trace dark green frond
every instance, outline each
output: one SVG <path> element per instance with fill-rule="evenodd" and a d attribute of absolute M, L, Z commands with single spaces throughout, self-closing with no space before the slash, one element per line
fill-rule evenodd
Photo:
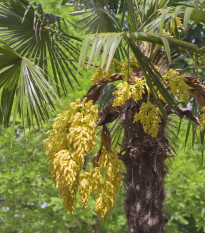
<path fill-rule="evenodd" d="M 99 0 L 101 1 L 71 1 L 67 0 L 69 1 L 63 1 L 63 5 L 67 6 L 74 7 L 77 11 L 71 13 L 70 15 L 85 15 L 79 20 L 75 23 L 79 23 L 84 22 L 84 27 L 83 25 L 82 29 L 87 29 L 86 33 L 91 33 L 89 32 L 96 33 L 107 32 L 120 31 L 120 28 L 118 20 L 115 15 L 113 11 L 112 6 L 113 2 L 109 1 Z M 70 4 L 66 3 L 70 1 Z M 116 6 L 117 8 L 117 4 L 115 4 Z"/>
<path fill-rule="evenodd" d="M 130 39 L 134 39 L 142 41 L 146 41 L 151 43 L 163 45 L 166 52 L 169 57 L 169 47 L 183 53 L 187 54 L 188 56 L 192 56 L 197 63 L 200 64 L 204 64 L 205 60 L 205 50 L 201 48 L 199 48 L 195 45 L 184 41 L 173 38 L 168 37 L 164 35 L 155 33 L 131 33 L 129 37 Z"/>
<path fill-rule="evenodd" d="M 36 65 L 27 58 L 19 55 L 14 51 L 4 41 L 0 40 L 0 62 L 1 66 L 0 77 L 1 103 L 1 115 L 0 117 L 1 121 L 0 123 L 7 127 L 10 121 L 11 113 L 13 113 L 13 127 L 14 127 L 17 114 L 22 118 L 24 127 L 26 118 L 29 127 L 33 127 L 37 124 L 41 128 L 42 123 L 47 121 L 49 117 L 49 111 L 54 113 L 56 102 L 57 97 L 52 87 L 46 79 L 47 76 L 40 67 Z M 8 62 L 2 62 L 4 61 L 10 61 Z"/>
<path fill-rule="evenodd" d="M 79 45 L 80 39 L 69 35 L 66 32 L 66 21 L 61 17 L 45 13 L 42 8 L 41 5 L 34 2 L 29 3 L 24 1 L 19 3 L 9 2 L 0 3 L 0 36 L 14 49 L 22 56 L 34 61 L 36 65 L 40 66 L 45 71 L 43 72 L 48 73 L 48 67 L 51 67 L 52 73 L 51 77 L 53 77 L 57 86 L 58 93 L 60 96 L 60 88 L 65 95 L 67 92 L 67 81 L 72 88 L 73 80 L 77 81 L 72 69 L 76 69 L 75 63 L 78 61 L 79 49 Z"/>

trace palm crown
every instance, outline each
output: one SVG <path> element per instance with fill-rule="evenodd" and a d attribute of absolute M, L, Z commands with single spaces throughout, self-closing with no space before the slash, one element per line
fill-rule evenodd
<path fill-rule="evenodd" d="M 60 95 L 61 91 L 65 94 L 67 93 L 66 81 L 72 86 L 72 79 L 77 80 L 72 68 L 76 69 L 81 40 L 66 33 L 66 20 L 60 17 L 50 14 L 45 13 L 40 4 L 30 3 L 25 0 L 16 2 L 2 2 L 0 6 L 1 14 L 1 37 L 8 42 L 9 47 L 2 42 L 1 45 L 1 86 L 2 92 L 1 117 L 1 121 L 7 127 L 15 98 L 17 102 L 14 112 L 14 117 L 18 111 L 23 120 L 27 115 L 27 122 L 29 127 L 33 124 L 33 118 L 35 118 L 38 126 L 49 117 L 49 113 L 47 105 L 52 112 L 55 107 L 54 99 L 56 97 L 51 84 L 56 84 L 57 95 Z M 154 61 L 159 63 L 166 54 L 169 62 L 171 62 L 171 57 L 175 51 L 185 54 L 194 58 L 198 65 L 203 64 L 204 60 L 204 50 L 198 48 L 194 45 L 179 40 L 180 35 L 186 32 L 187 28 L 197 23 L 204 23 L 203 4 L 189 5 L 182 1 L 162 1 L 86 1 L 66 3 L 70 1 L 63 1 L 63 5 L 73 6 L 79 10 L 70 14 L 75 15 L 87 14 L 77 22 L 86 23 L 82 28 L 87 29 L 87 33 L 91 32 L 95 33 L 86 39 L 81 50 L 81 54 L 79 59 L 78 68 L 81 69 L 86 61 L 86 54 L 90 51 L 88 63 L 95 66 L 102 51 L 101 68 L 106 63 L 106 72 L 114 56 L 119 59 L 126 59 L 131 52 L 137 59 L 140 66 L 143 71 L 151 91 L 155 92 L 154 84 L 170 105 L 174 105 L 174 100 L 160 80 L 160 75 L 153 66 L 152 63 Z M 183 31 L 179 30 L 177 23 L 178 15 L 181 19 Z M 48 66 L 51 67 L 52 75 L 48 74 Z M 167 35 L 161 34 L 167 28 Z M 188 25 L 190 18 L 192 21 L 192 25 Z M 38 74 L 34 71 L 38 65 Z M 145 47 L 144 41 L 150 42 Z M 173 36 L 168 36 L 173 32 Z"/>

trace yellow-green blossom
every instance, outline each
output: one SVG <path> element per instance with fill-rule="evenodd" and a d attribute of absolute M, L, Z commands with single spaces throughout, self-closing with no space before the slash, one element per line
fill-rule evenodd
<path fill-rule="evenodd" d="M 79 181 L 79 170 L 77 166 L 77 163 L 73 160 L 72 156 L 69 151 L 65 150 L 62 150 L 57 153 L 51 157 L 50 170 L 50 171 L 52 175 L 52 179 L 55 185 L 59 190 L 60 196 L 64 199 L 63 203 L 66 210 L 72 213 L 74 210 L 75 205 L 76 201 L 76 194 L 78 189 Z"/>
<path fill-rule="evenodd" d="M 85 209 L 87 206 L 89 196 L 91 192 L 94 193 L 97 191 L 98 192 L 100 191 L 103 186 L 103 178 L 100 172 L 100 169 L 98 168 L 94 168 L 89 172 L 84 172 L 80 174 L 80 180 L 79 193 L 81 201 L 82 207 Z"/>
<path fill-rule="evenodd" d="M 102 193 L 98 194 L 96 198 L 95 210 L 97 214 L 101 216 L 104 221 L 112 208 L 115 202 L 116 196 L 119 190 L 120 185 L 122 177 L 122 167 L 121 163 L 118 158 L 117 153 L 117 151 L 113 149 L 109 150 L 108 150 L 104 147 L 103 146 L 100 161 L 100 165 L 105 172 L 106 172 L 105 183 L 102 189 Z"/>
<path fill-rule="evenodd" d="M 60 196 L 64 199 L 63 204 L 66 210 L 73 212 L 76 202 L 76 194 L 78 190 L 79 182 L 80 171 L 84 163 L 84 159 L 86 152 L 90 152 L 95 149 L 96 139 L 96 126 L 98 118 L 98 113 L 97 108 L 93 105 L 91 101 L 86 102 L 86 98 L 81 102 L 80 100 L 76 100 L 76 102 L 70 104 L 70 109 L 65 111 L 58 115 L 53 125 L 53 129 L 48 132 L 48 137 L 45 141 L 46 143 L 45 145 L 47 154 L 50 154 L 50 169 L 53 181 L 55 185 L 59 190 Z M 81 190 L 85 185 L 85 180 L 81 180 Z M 86 204 L 86 197 L 84 199 L 84 208 Z"/>
<path fill-rule="evenodd" d="M 72 150 L 75 155 L 77 159 L 77 163 L 81 168 L 84 163 L 84 158 L 86 154 L 86 152 L 90 152 L 94 150 L 96 143 L 96 130 L 95 128 L 97 123 L 98 117 L 98 112 L 96 106 L 92 104 L 92 101 L 86 102 L 85 103 L 85 99 L 83 102 L 77 101 L 76 102 L 71 104 L 71 108 L 73 109 L 73 112 L 70 118 L 70 122 L 69 133 L 67 137 L 69 142 L 72 146 Z"/>
<path fill-rule="evenodd" d="M 131 98 L 131 94 L 130 87 L 129 83 L 125 81 L 121 82 L 121 83 L 117 85 L 116 89 L 117 89 L 113 94 L 117 95 L 116 96 L 115 100 L 114 98 L 113 106 L 121 106 L 125 104 L 127 100 L 129 100 Z"/>
<path fill-rule="evenodd" d="M 135 69 L 135 68 L 139 66 L 136 58 L 134 57 L 130 57 L 129 62 L 128 64 L 128 61 L 126 61 L 122 63 L 121 64 L 120 68 L 120 72 L 123 76 L 126 81 L 130 80 L 129 79 L 132 75 Z"/>
<path fill-rule="evenodd" d="M 91 190 L 91 186 L 90 181 L 91 183 L 90 177 L 90 173 L 88 172 L 84 172 L 80 174 L 80 180 L 79 193 L 81 201 L 81 204 L 84 209 L 87 207 L 88 200 Z"/>
<path fill-rule="evenodd" d="M 48 136 L 48 138 L 43 142 L 45 142 L 46 154 L 49 155 L 49 154 L 52 155 L 62 150 L 67 150 L 69 146 L 68 140 L 67 139 L 68 131 L 70 123 L 70 111 L 71 110 L 67 109 L 66 110 L 59 114 L 58 115 L 54 120 L 53 129 L 47 132 Z"/>
<path fill-rule="evenodd" d="M 112 74 L 115 73 L 115 69 L 116 65 L 118 65 L 121 63 L 115 59 L 113 59 L 108 70 L 108 72 L 106 72 L 106 63 L 102 69 L 102 67 L 98 67 L 95 71 L 95 72 L 92 77 L 91 80 L 93 82 L 97 82 L 103 78 L 104 77 L 105 79 L 109 79 Z"/>
<path fill-rule="evenodd" d="M 156 137 L 158 133 L 159 128 L 159 124 L 161 121 L 160 117 L 161 113 L 158 107 L 150 102 L 149 100 L 147 103 L 143 102 L 138 113 L 135 114 L 134 118 L 134 122 L 140 121 L 143 127 L 145 133 L 151 134 L 153 136 L 151 137 Z"/>
<path fill-rule="evenodd" d="M 170 25 L 167 23 L 166 22 L 165 27 L 166 28 L 162 29 L 162 34 L 166 35 L 170 37 L 173 37 L 174 33 L 175 35 L 175 30 L 172 22 L 171 20 L 170 27 L 167 27 Z M 182 32 L 183 31 L 179 28 L 181 28 L 183 24 L 181 22 L 181 18 L 177 17 L 176 18 L 176 24 L 178 33 Z"/>
<path fill-rule="evenodd" d="M 121 106 L 125 104 L 127 100 L 128 100 L 131 98 L 136 102 L 140 100 L 142 97 L 146 83 L 144 79 L 136 77 L 134 77 L 135 84 L 132 85 L 130 84 L 126 81 L 124 81 L 117 85 L 116 89 L 117 89 L 113 94 L 117 95 L 113 102 L 113 106 Z"/>
<path fill-rule="evenodd" d="M 96 213 L 100 216 L 101 216 L 104 221 L 107 217 L 114 204 L 115 200 L 116 193 L 116 189 L 112 183 L 108 181 L 107 180 L 103 189 L 102 193 L 98 194 L 96 198 L 95 209 Z"/>
<path fill-rule="evenodd" d="M 201 109 L 203 113 L 200 115 L 200 128 L 201 130 L 205 130 L 205 107 L 201 107 L 203 108 Z"/>
<path fill-rule="evenodd" d="M 169 71 L 165 72 L 165 73 L 162 77 L 167 81 L 172 93 L 176 98 L 180 98 L 182 97 L 184 102 L 187 104 L 189 101 L 189 90 L 192 89 L 189 85 L 187 85 L 185 81 L 185 77 L 179 75 L 179 72 L 175 71 L 177 70 L 170 69 Z"/>

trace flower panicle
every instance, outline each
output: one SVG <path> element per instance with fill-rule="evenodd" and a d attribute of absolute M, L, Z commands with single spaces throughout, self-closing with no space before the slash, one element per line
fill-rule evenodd
<path fill-rule="evenodd" d="M 100 165 L 103 171 L 104 169 L 106 173 L 105 178 L 105 182 L 101 193 L 98 194 L 96 198 L 95 210 L 97 214 L 101 216 L 104 221 L 107 217 L 115 202 L 116 197 L 119 190 L 122 177 L 122 165 L 119 159 L 118 158 L 117 151 L 113 149 L 109 150 L 107 150 L 104 146 L 102 149 L 102 153 L 100 159 Z"/>
<path fill-rule="evenodd" d="M 54 184 L 59 190 L 60 195 L 63 199 L 63 204 L 65 209 L 73 214 L 76 202 L 76 195 L 79 188 L 80 183 L 84 182 L 80 178 L 80 172 L 82 167 L 84 163 L 84 158 L 87 152 L 91 152 L 95 148 L 96 142 L 96 126 L 98 118 L 98 112 L 96 106 L 92 105 L 92 101 L 87 101 L 85 98 L 82 102 L 79 99 L 74 102 L 70 104 L 70 108 L 59 114 L 58 115 L 53 125 L 53 129 L 48 132 L 48 137 L 45 142 L 46 153 L 50 155 L 49 162 L 50 160 L 50 170 Z M 82 186 L 85 190 L 86 185 Z"/>
<path fill-rule="evenodd" d="M 138 113 L 135 114 L 134 118 L 134 122 L 136 122 L 140 121 L 143 127 L 145 133 L 151 134 L 152 137 L 156 137 L 158 133 L 159 127 L 159 123 L 161 122 L 160 115 L 162 115 L 162 114 L 157 106 L 148 101 L 149 102 L 143 102 L 140 108 Z"/>
<path fill-rule="evenodd" d="M 135 77 L 135 84 L 130 84 L 126 81 L 124 81 L 117 85 L 116 89 L 118 89 L 113 93 L 117 96 L 116 97 L 113 102 L 113 106 L 121 106 L 125 104 L 127 100 L 128 100 L 131 98 L 136 102 L 137 102 L 142 99 L 142 96 L 145 92 L 146 81 L 144 79 Z"/>
<path fill-rule="evenodd" d="M 182 98 L 183 100 L 186 104 L 188 103 L 190 98 L 189 95 L 189 90 L 193 88 L 186 84 L 185 79 L 186 81 L 185 77 L 179 75 L 179 74 L 180 73 L 173 69 L 168 70 L 170 71 L 164 72 L 166 73 L 162 76 L 165 81 L 166 83 L 167 81 L 167 85 L 169 85 L 171 92 L 177 99 Z"/>

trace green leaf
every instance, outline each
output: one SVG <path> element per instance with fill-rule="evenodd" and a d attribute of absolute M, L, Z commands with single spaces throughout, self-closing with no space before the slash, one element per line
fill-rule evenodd
<path fill-rule="evenodd" d="M 193 8 L 189 7 L 188 6 L 185 10 L 184 16 L 184 20 L 183 25 L 184 30 L 186 30 L 188 24 L 190 20 L 192 12 L 193 12 Z"/>
<path fill-rule="evenodd" d="M 7 127 L 9 123 L 10 118 L 14 104 L 15 104 L 13 115 L 13 129 L 14 127 L 17 113 L 23 119 L 23 123 L 27 117 L 27 123 L 29 127 L 35 125 L 34 118 L 39 128 L 43 124 L 41 123 L 47 121 L 49 117 L 49 111 L 54 113 L 55 109 L 56 102 L 54 98 L 59 100 L 52 87 L 46 79 L 46 75 L 40 67 L 36 65 L 28 59 L 19 55 L 10 47 L 4 42 L 0 40 L 0 52 L 1 50 L 0 60 L 4 60 L 4 55 L 6 59 L 9 56 L 10 59 L 8 63 L 4 62 L 1 63 L 0 79 L 1 99 L 1 122 L 4 122 L 4 126 Z M 25 112 L 27 112 L 27 116 L 25 116 Z"/>
<path fill-rule="evenodd" d="M 166 52 L 169 62 L 171 63 L 171 57 L 169 44 L 168 40 L 164 37 L 161 38 L 164 46 L 164 48 Z"/>
<path fill-rule="evenodd" d="M 118 47 L 125 33 L 101 33 L 96 35 L 92 35 L 86 38 L 84 42 L 82 47 L 78 66 L 79 69 L 82 69 L 85 63 L 87 56 L 89 52 L 89 57 L 88 66 L 90 66 L 93 59 L 94 57 L 94 65 L 96 64 L 97 60 L 100 56 L 101 49 L 103 49 L 102 60 L 101 64 L 102 68 L 105 64 L 105 63 L 107 59 L 107 65 L 106 70 L 108 70 L 111 62 Z"/>
<path fill-rule="evenodd" d="M 16 53 L 2 40 L 0 40 L 0 69 L 2 69 L 3 68 L 19 62 L 20 59 L 21 61 L 21 57 Z"/>
<path fill-rule="evenodd" d="M 26 57 L 32 60 L 36 65 L 40 66 L 43 71 L 48 74 L 48 67 L 51 67 L 50 76 L 55 73 L 54 77 L 59 97 L 62 89 L 65 95 L 67 93 L 67 81 L 70 86 L 73 87 L 73 80 L 77 82 L 76 77 L 72 69 L 77 69 L 73 63 L 78 61 L 79 52 L 79 44 L 81 40 L 73 36 L 69 35 L 65 32 L 67 26 L 63 18 L 52 14 L 45 13 L 40 5 L 35 2 L 26 2 L 24 1 L 20 3 L 14 2 L 5 2 L 0 4 L 0 37 L 4 39 L 19 55 Z M 60 73 L 66 73 L 65 78 Z M 59 73 L 55 71 L 59 69 Z M 54 59 L 57 62 L 53 62 Z"/>

